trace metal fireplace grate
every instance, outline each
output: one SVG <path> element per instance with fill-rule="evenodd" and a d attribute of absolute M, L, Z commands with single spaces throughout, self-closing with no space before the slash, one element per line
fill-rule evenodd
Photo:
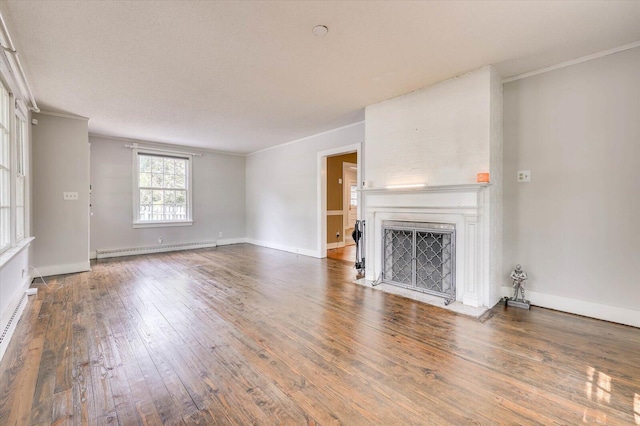
<path fill-rule="evenodd" d="M 383 281 L 392 284 L 446 298 L 446 304 L 455 300 L 455 225 L 417 222 L 385 221 L 382 226 L 383 244 Z"/>

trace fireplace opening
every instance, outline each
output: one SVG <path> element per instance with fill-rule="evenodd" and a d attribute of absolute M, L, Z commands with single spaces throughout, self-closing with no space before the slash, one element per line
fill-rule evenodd
<path fill-rule="evenodd" d="M 451 224 L 395 221 L 383 221 L 382 226 L 382 281 L 394 285 L 438 296 L 445 298 L 445 304 L 449 304 L 456 299 L 455 282 L 455 226 Z"/>

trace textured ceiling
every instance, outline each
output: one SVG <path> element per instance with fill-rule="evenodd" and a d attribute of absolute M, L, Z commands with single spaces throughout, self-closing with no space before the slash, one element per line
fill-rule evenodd
<path fill-rule="evenodd" d="M 40 108 L 86 116 L 92 133 L 247 153 L 362 120 L 363 107 L 493 63 L 505 78 L 640 40 L 640 1 L 473 1 L 285 2 L 129 1 L 23 1 L 3 1 L 1 7 Z M 311 28 L 319 23 L 329 26 L 329 33 L 321 38 L 313 35 Z"/>

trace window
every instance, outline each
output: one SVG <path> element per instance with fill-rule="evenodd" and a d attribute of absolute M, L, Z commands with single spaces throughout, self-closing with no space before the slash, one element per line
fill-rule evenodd
<path fill-rule="evenodd" d="M 15 203 L 16 207 L 15 211 L 16 219 L 16 242 L 22 240 L 25 236 L 25 231 L 26 213 L 25 209 L 26 199 L 26 149 L 27 145 L 26 138 L 26 121 L 17 115 L 16 118 L 16 157 L 17 155 L 15 188 L 16 199 Z"/>
<path fill-rule="evenodd" d="M 134 162 L 136 182 L 136 188 L 134 192 L 134 227 L 152 226 L 191 225 L 191 210 L 190 175 L 191 156 L 185 156 L 160 154 L 134 149 Z"/>
<path fill-rule="evenodd" d="M 353 206 L 357 206 L 357 197 L 358 199 L 357 185 L 351 185 L 350 188 L 350 205 Z"/>
<path fill-rule="evenodd" d="M 10 127 L 9 121 L 10 117 L 10 97 L 6 89 L 0 84 L 0 185 L 0 252 L 5 250 L 11 245 L 11 170 Z"/>

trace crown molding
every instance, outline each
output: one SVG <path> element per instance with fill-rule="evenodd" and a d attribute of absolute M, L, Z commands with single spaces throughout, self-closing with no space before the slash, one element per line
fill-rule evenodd
<path fill-rule="evenodd" d="M 533 71 L 502 79 L 503 84 L 533 76 L 555 70 L 585 62 L 635 48 L 640 46 L 640 41 L 635 42 L 582 57 Z"/>

